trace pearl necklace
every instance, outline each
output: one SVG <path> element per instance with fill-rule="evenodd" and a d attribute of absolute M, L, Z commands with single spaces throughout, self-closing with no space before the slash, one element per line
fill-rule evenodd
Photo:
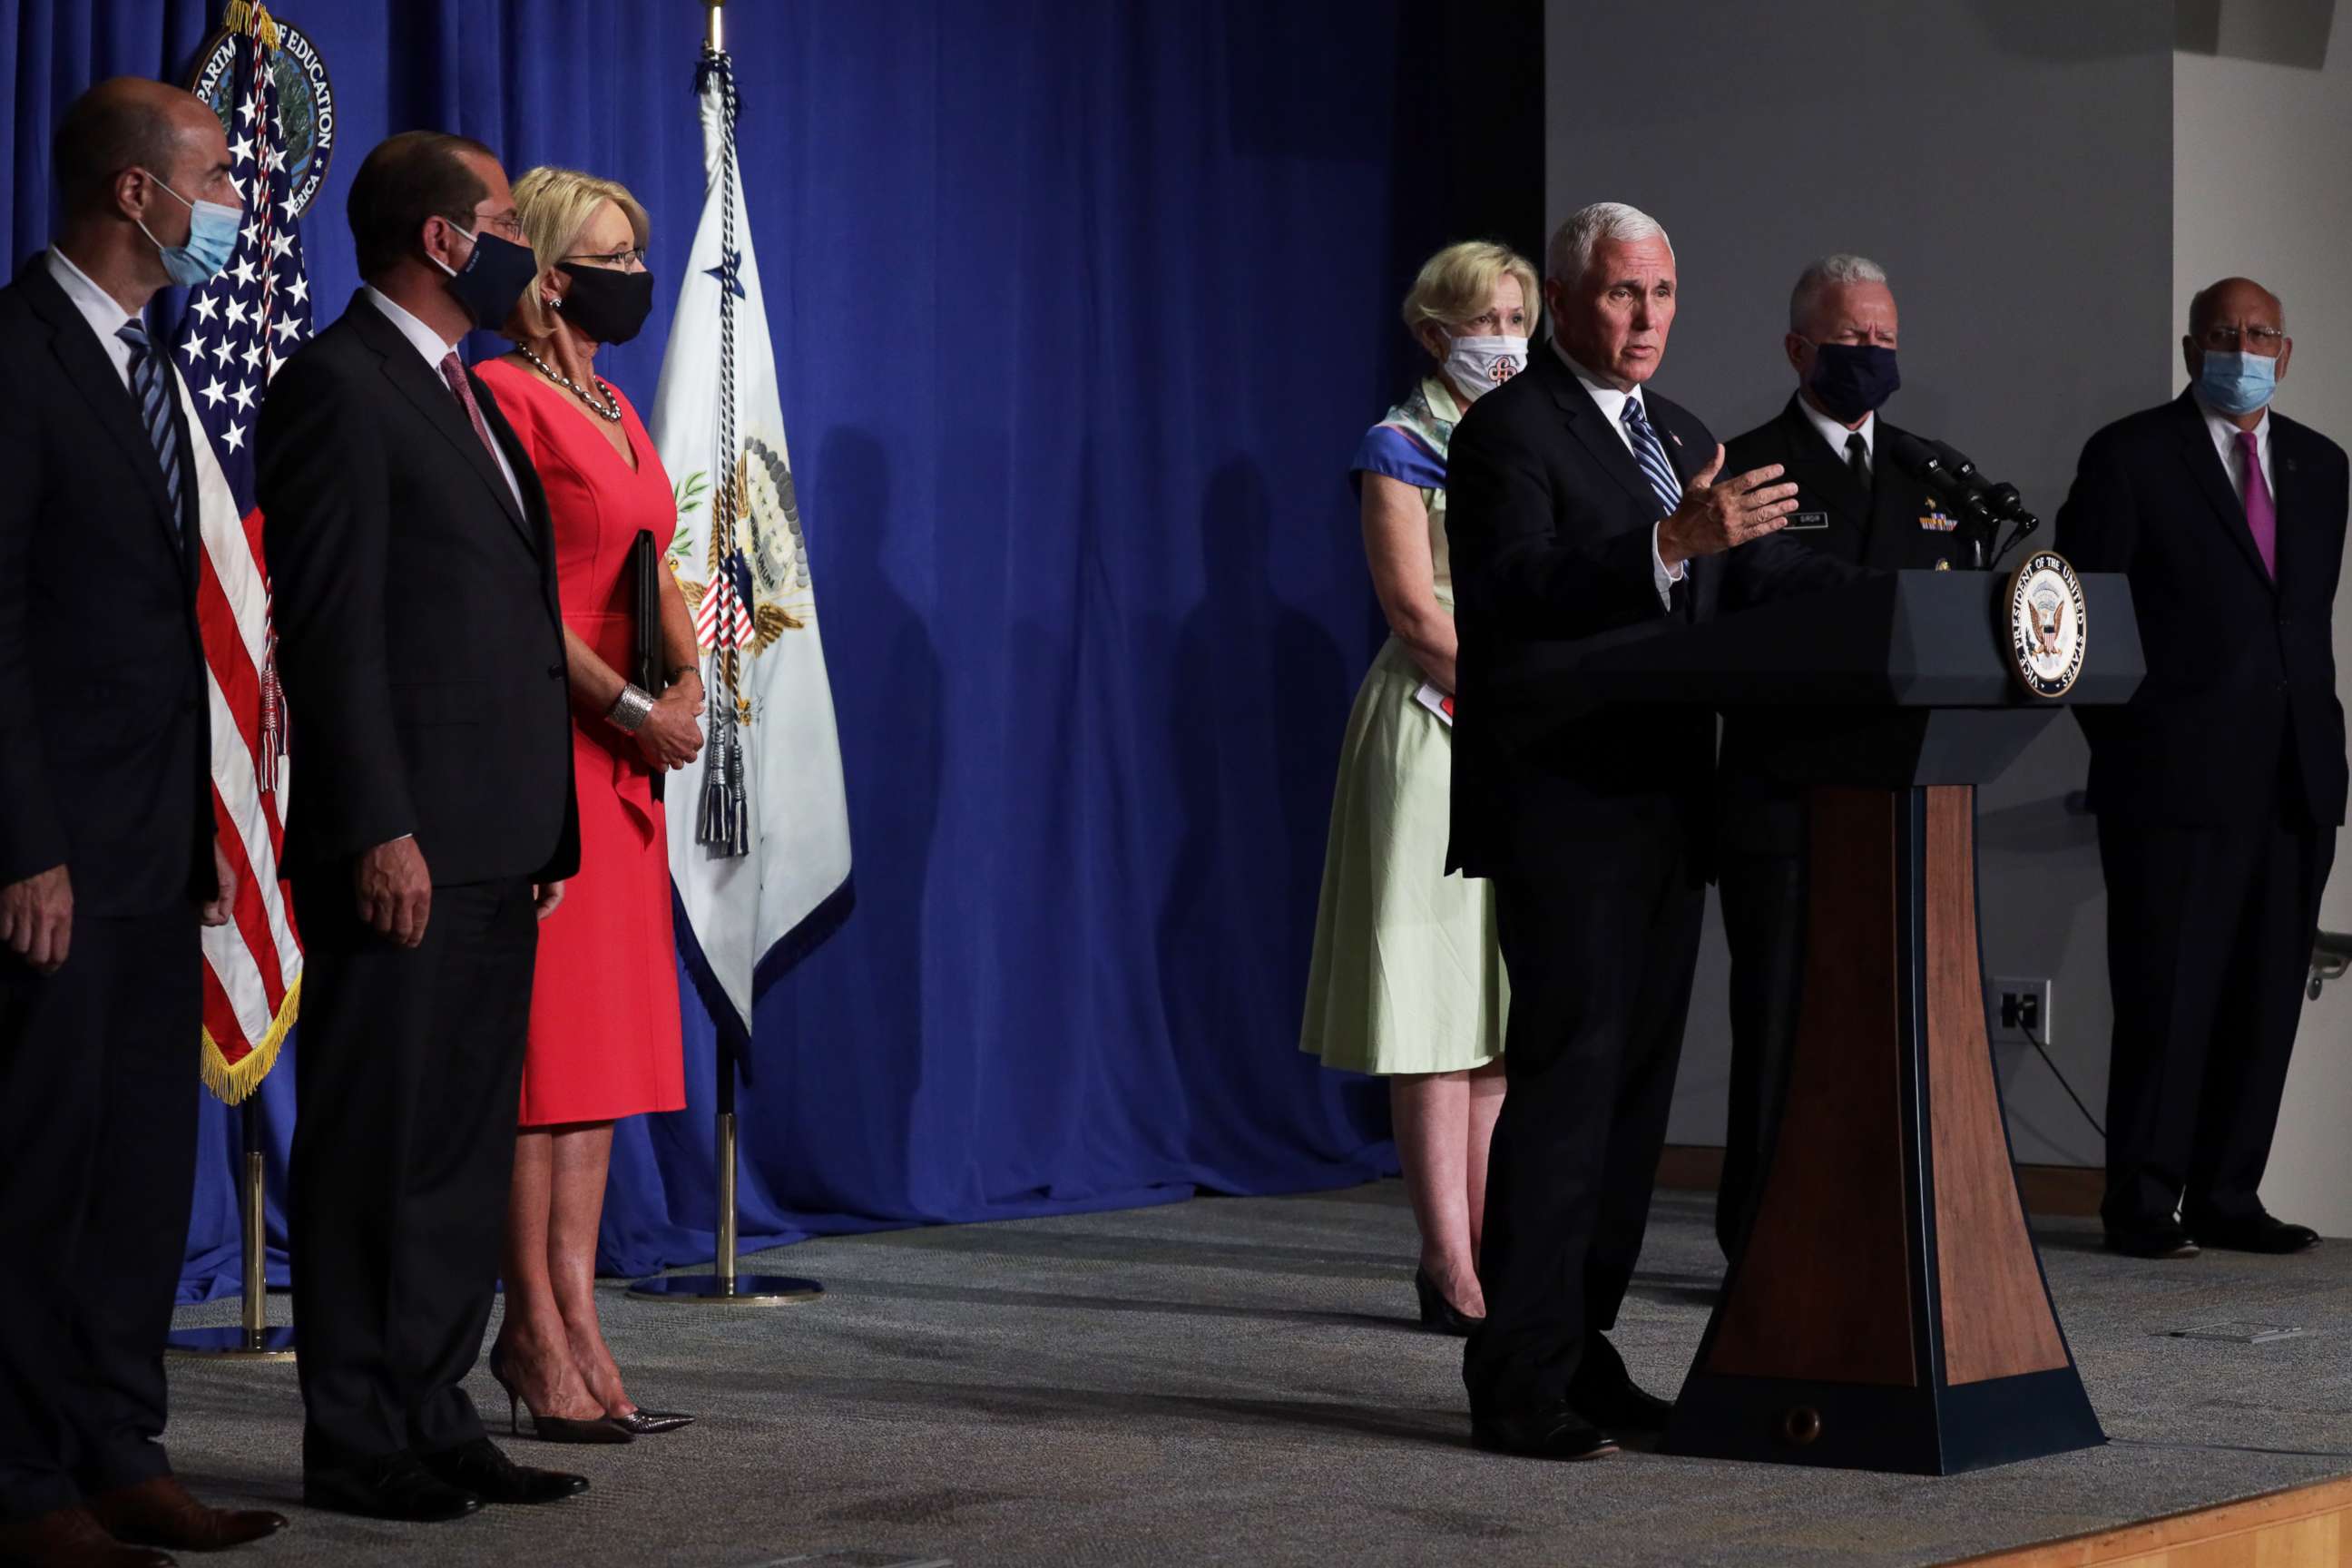
<path fill-rule="evenodd" d="M 604 398 L 600 402 L 596 395 L 583 388 L 543 360 L 527 346 L 518 345 L 519 352 L 546 377 L 571 391 L 593 411 L 608 421 L 618 423 L 622 417 L 619 399 L 607 384 L 592 375 L 592 380 Z"/>

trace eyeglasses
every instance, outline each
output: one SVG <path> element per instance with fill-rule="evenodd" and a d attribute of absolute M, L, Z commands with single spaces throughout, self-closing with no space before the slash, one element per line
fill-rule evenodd
<path fill-rule="evenodd" d="M 494 216 L 485 216 L 477 210 L 462 218 L 445 214 L 446 220 L 478 234 L 486 230 L 495 232 L 503 237 L 517 243 L 527 243 L 518 216 L 511 213 Z"/>
<path fill-rule="evenodd" d="M 2243 330 L 2242 340 L 2246 347 L 2261 355 L 2276 356 L 2286 336 L 2281 330 L 2263 325 L 2255 325 Z M 2215 326 L 2206 330 L 2201 341 L 2205 347 L 2222 352 L 2236 352 L 2241 347 L 2242 334 L 2237 327 Z"/>
<path fill-rule="evenodd" d="M 647 253 L 644 248 L 626 247 L 608 252 L 566 256 L 561 258 L 563 263 L 580 262 L 608 268 L 624 268 L 633 266 L 644 267 Z"/>

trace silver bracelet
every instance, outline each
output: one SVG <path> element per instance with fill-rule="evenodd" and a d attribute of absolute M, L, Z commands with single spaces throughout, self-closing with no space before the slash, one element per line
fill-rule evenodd
<path fill-rule="evenodd" d="M 635 733 L 654 710 L 656 702 L 646 691 L 634 684 L 626 684 L 604 717 L 607 721 L 625 733 Z"/>

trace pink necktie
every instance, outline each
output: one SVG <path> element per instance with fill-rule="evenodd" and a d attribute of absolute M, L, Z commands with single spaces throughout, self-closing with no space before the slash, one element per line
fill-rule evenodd
<path fill-rule="evenodd" d="M 2235 437 L 2245 476 L 2244 504 L 2248 525 L 2267 573 L 2275 580 L 2276 571 L 2276 524 L 2274 501 L 2263 477 L 2255 432 L 2241 430 Z"/>
<path fill-rule="evenodd" d="M 439 363 L 440 373 L 464 408 L 476 433 L 504 476 L 505 466 L 500 458 L 499 450 L 486 423 L 464 367 L 457 353 L 453 351 Z M 522 500 L 516 487 L 509 480 L 509 489 L 520 508 Z"/>

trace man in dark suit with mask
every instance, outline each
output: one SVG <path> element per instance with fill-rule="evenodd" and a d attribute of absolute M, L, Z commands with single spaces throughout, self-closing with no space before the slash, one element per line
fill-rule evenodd
<path fill-rule="evenodd" d="M 537 931 L 578 859 L 564 653 L 548 511 L 537 477 L 488 389 L 459 363 L 456 346 L 471 328 L 501 326 L 535 273 L 498 159 L 478 142 L 409 132 L 374 148 L 354 178 L 347 205 L 364 286 L 338 321 L 296 353 L 275 377 L 258 429 L 258 476 L 296 778 L 285 844 L 307 955 L 291 1186 L 291 1244 L 305 1410 L 305 1498 L 311 1505 L 402 1521 L 451 1520 L 488 1503 L 544 1503 L 585 1489 L 584 1478 L 515 1466 L 489 1442 L 462 1382 L 478 1357 L 499 1265 Z"/>
<path fill-rule="evenodd" d="M 1657 223 L 1632 207 L 1604 202 L 1575 213 L 1551 240 L 1545 289 L 1552 341 L 1534 350 L 1528 370 L 1480 399 L 1455 427 L 1450 456 L 1450 542 L 1460 631 L 1451 868 L 1495 882 L 1500 943 L 1512 984 L 1505 1100 L 1492 1144 L 1480 1274 L 1489 1312 L 1466 1345 L 1464 1374 L 1479 1446 L 1534 1457 L 1584 1459 L 1614 1451 L 1614 1435 L 1662 1431 L 1673 1407 L 1637 1387 L 1608 1339 L 1641 1247 L 1681 1044 L 1704 907 L 1716 721 L 1706 710 L 1620 705 L 1526 721 L 1512 712 L 1514 689 L 1570 666 L 1576 640 L 1630 628 L 1701 622 L 1746 603 L 1849 581 L 1853 569 L 1770 538 L 1796 503 L 1776 466 L 1735 476 L 1700 420 L 1650 390 L 1677 305 L 1674 251 Z"/>
<path fill-rule="evenodd" d="M 194 1169 L 203 964 L 198 924 L 228 921 L 236 881 L 215 840 L 205 661 L 195 605 L 202 551 L 194 441 L 167 347 L 150 334 L 143 310 L 158 291 L 209 279 L 232 255 L 240 215 L 223 127 L 191 94 L 152 81 L 119 78 L 92 87 L 68 110 L 55 138 L 63 226 L 0 296 L 0 1250 L 31 1276 L 0 1296 L 0 1563 L 130 1568 L 172 1561 L 156 1549 L 215 1550 L 263 1537 L 287 1523 L 276 1513 L 207 1509 L 174 1478 L 163 1440 L 168 1411 L 163 1350 L 186 1237 Z"/>
<path fill-rule="evenodd" d="M 2340 446 L 2270 407 L 2293 354 L 2279 300 L 2256 282 L 2233 277 L 2194 296 L 2182 350 L 2190 385 L 2174 402 L 2125 417 L 2090 438 L 2056 526 L 2056 546 L 2080 572 L 2123 572 L 2129 580 L 2148 673 L 2131 702 L 2120 708 L 2075 710 L 2092 752 L 2089 784 L 2107 888 L 2108 962 L 2114 1008 L 2104 1217 L 2109 1247 L 2134 1258 L 2179 1258 L 2203 1247 L 2287 1254 L 2315 1244 L 2315 1231 L 2269 1215 L 2259 1196 L 2296 1033 L 2318 911 L 2347 800 L 2346 729 L 2336 694 L 2331 621 L 2347 523 L 2347 463 Z"/>
<path fill-rule="evenodd" d="M 1906 437 L 1876 413 L 1899 386 L 1897 307 L 1883 268 L 1860 256 L 1838 253 L 1807 266 L 1794 287 L 1783 348 L 1799 386 L 1779 416 L 1726 443 L 1727 472 L 1780 464 L 1799 490 L 1783 538 L 1859 567 L 1929 570 L 1959 563 L 1955 521 L 1895 458 Z M 1727 712 L 1718 774 L 1717 867 L 1720 907 L 1730 960 L 1731 1056 L 1726 1156 L 1715 1217 L 1718 1241 L 1728 1259 L 1744 1237 L 1776 1131 L 1796 1027 L 1807 912 L 1807 818 L 1803 791 L 1772 779 L 1763 762 L 1776 721 L 1768 711 Z"/>

